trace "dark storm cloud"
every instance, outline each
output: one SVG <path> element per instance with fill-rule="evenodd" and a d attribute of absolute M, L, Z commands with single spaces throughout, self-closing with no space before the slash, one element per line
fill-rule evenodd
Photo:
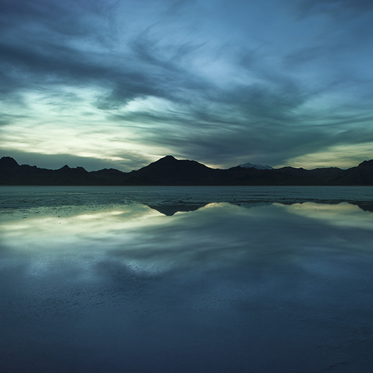
<path fill-rule="evenodd" d="M 23 44 L 19 45 L 9 44 L 2 42 L 0 45 L 0 52 L 3 57 L 2 61 L 3 65 L 15 66 L 22 70 L 21 74 L 25 76 L 30 75 L 30 79 L 27 83 L 33 83 L 33 76 L 37 77 L 42 79 L 40 83 L 47 82 L 50 78 L 54 78 L 55 83 L 59 82 L 58 78 L 63 79 L 69 78 L 74 79 L 76 83 L 83 82 L 87 79 L 98 76 L 105 70 L 102 67 L 98 66 L 91 61 L 82 61 L 79 55 L 73 49 L 48 43 L 41 43 L 38 45 L 29 46 Z"/>
<path fill-rule="evenodd" d="M 2 73 L 4 79 L 8 79 L 8 89 L 30 88 L 37 82 L 47 84 L 86 84 L 90 82 L 111 90 L 112 92 L 98 101 L 98 106 L 103 109 L 109 109 L 125 103 L 134 98 L 144 96 L 171 97 L 175 100 L 185 100 L 179 91 L 178 86 L 194 87 L 199 84 L 190 77 L 182 77 L 188 73 L 177 66 L 176 61 L 200 47 L 186 43 L 175 46 L 166 46 L 167 52 L 170 56 L 166 59 L 161 56 L 166 51 L 157 47 L 157 40 L 149 38 L 152 28 L 148 27 L 130 42 L 131 55 L 120 55 L 110 49 L 110 40 L 99 32 L 93 23 L 82 22 L 82 18 L 90 18 L 82 15 L 83 11 L 97 16 L 98 10 L 87 2 L 79 1 L 73 6 L 58 6 L 52 2 L 39 1 L 33 2 L 18 2 L 17 5 L 6 1 L 1 18 L 8 20 L 3 28 L 5 35 L 0 44 L 1 64 L 6 74 Z M 96 42 L 103 50 L 96 52 L 84 50 L 68 45 L 70 38 L 79 38 L 88 37 Z M 33 32 L 16 39 L 13 35 L 7 35 L 7 30 L 21 34 L 28 24 L 35 26 Z M 115 27 L 104 23 L 104 30 L 115 39 Z M 22 86 L 18 85 L 20 75 L 24 78 Z M 105 17 L 106 7 L 100 11 Z M 109 7 L 108 17 L 113 7 Z"/>
<path fill-rule="evenodd" d="M 27 28 L 29 32 L 39 31 L 44 27 L 44 31 L 55 32 L 61 35 L 69 36 L 84 35 L 88 35 L 91 37 L 98 37 L 102 40 L 102 30 L 92 27 L 91 21 L 94 17 L 100 27 L 108 20 L 107 17 L 114 14 L 116 1 L 112 1 L 108 0 L 100 2 L 93 2 L 85 0 L 80 0 L 76 1 L 68 0 L 62 2 L 54 0 L 37 0 L 32 2 L 25 0 L 1 0 L 0 2 L 2 23 L 0 29 L 4 30 L 17 28 L 19 35 Z M 38 26 L 35 29 L 29 27 L 30 25 Z"/>
<path fill-rule="evenodd" d="M 201 79 L 197 79 L 177 65 L 177 61 L 198 49 L 199 45 L 193 46 L 188 43 L 166 47 L 169 59 L 162 58 L 163 50 L 157 47 L 157 41 L 148 37 L 149 30 L 145 30 L 131 42 L 132 55 L 126 63 L 126 56 L 111 55 L 112 59 L 108 59 L 101 55 L 96 53 L 84 51 L 64 45 L 65 36 L 55 32 L 52 38 L 42 40 L 41 35 L 37 34 L 37 43 L 31 45 L 27 40 L 15 42 L 11 40 L 0 43 L 0 52 L 4 69 L 10 71 L 6 77 L 8 90 L 16 92 L 36 87 L 56 85 L 84 86 L 88 84 L 92 84 L 109 93 L 100 95 L 93 104 L 103 110 L 114 110 L 119 108 L 135 98 L 143 98 L 148 96 L 165 98 L 171 101 L 191 104 L 188 91 L 202 91 L 209 85 Z M 76 33 L 80 34 L 81 28 L 77 27 Z M 74 23 L 70 28 L 70 34 L 74 28 Z"/>
<path fill-rule="evenodd" d="M 72 4 L 49 1 L 33 1 L 33 2 L 17 0 L 16 2 L 1 1 L 0 5 L 1 9 L 0 15 L 2 36 L 0 46 L 1 61 L 0 65 L 5 76 L 8 81 L 8 90 L 31 89 L 36 84 L 55 83 L 62 79 L 70 79 L 77 83 L 102 74 L 103 70 L 94 60 L 94 56 L 89 56 L 65 44 L 69 38 L 91 34 L 94 29 L 87 25 L 83 27 L 79 17 L 83 9 L 78 10 L 82 2 L 74 3 L 74 12 L 70 11 Z"/>

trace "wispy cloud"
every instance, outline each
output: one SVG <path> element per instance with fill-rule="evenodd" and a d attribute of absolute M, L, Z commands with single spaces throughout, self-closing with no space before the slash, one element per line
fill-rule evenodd
<path fill-rule="evenodd" d="M 333 146 L 366 144 L 371 141 L 373 75 L 369 56 L 372 49 L 369 15 L 373 8 L 369 1 L 331 0 L 300 0 L 296 2 L 268 0 L 256 5 L 237 0 L 230 5 L 220 3 L 213 6 L 204 0 L 186 1 L 159 0 L 155 1 L 109 1 L 94 3 L 81 0 L 64 2 L 39 0 L 15 2 L 0 0 L 0 110 L 0 144 L 5 155 L 10 152 L 26 152 L 31 160 L 44 154 L 55 154 L 57 158 L 69 154 L 73 157 L 91 157 L 93 161 L 103 159 L 114 167 L 137 168 L 158 157 L 171 153 L 183 158 L 190 158 L 218 166 L 227 167 L 248 161 L 273 165 L 290 164 L 293 159 L 319 153 L 326 154 Z M 20 134 L 15 141 L 15 130 Z M 316 166 L 312 162 L 303 166 Z"/>

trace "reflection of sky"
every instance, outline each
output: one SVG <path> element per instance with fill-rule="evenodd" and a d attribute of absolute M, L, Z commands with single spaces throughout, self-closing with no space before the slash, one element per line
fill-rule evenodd
<path fill-rule="evenodd" d="M 4 352 L 0 365 L 0 371 L 98 373 L 105 372 L 237 372 L 301 372 L 344 371 L 371 372 L 373 298 L 371 294 L 373 252 L 372 215 L 348 204 L 322 205 L 307 203 L 296 205 L 272 204 L 239 206 L 227 203 L 211 203 L 197 210 L 166 216 L 139 203 L 105 208 L 68 208 L 58 217 L 54 209 L 26 209 L 1 216 L 0 233 L 0 351 Z"/>
<path fill-rule="evenodd" d="M 142 206 L 132 206 L 127 209 L 88 213 L 65 217 L 45 216 L 31 217 L 9 222 L 4 224 L 0 227 L 4 237 L 13 237 L 16 241 L 20 240 L 21 242 L 25 240 L 29 243 L 35 243 L 39 245 L 44 241 L 56 241 L 66 242 L 69 238 L 73 240 L 82 240 L 92 238 L 104 237 L 108 235 L 112 232 L 133 228 L 154 225 L 158 220 L 154 217 L 159 217 L 160 213 Z"/>
<path fill-rule="evenodd" d="M 341 203 L 336 205 L 322 204 L 308 202 L 301 204 L 294 204 L 290 206 L 286 206 L 287 210 L 294 214 L 324 222 L 325 224 L 339 226 L 349 228 L 361 228 L 369 230 L 373 230 L 373 226 L 372 222 L 373 216 L 372 212 L 362 211 L 358 206 L 346 203 Z"/>
<path fill-rule="evenodd" d="M 46 257 L 52 262 L 63 257 L 72 257 L 79 260 L 85 268 L 105 257 L 117 260 L 141 271 L 164 271 L 179 267 L 202 266 L 230 266 L 239 263 L 269 265 L 290 262 L 310 248 L 323 247 L 330 249 L 347 250 L 351 248 L 362 250 L 371 249 L 372 213 L 362 211 L 356 206 L 345 203 L 334 205 L 310 203 L 287 205 L 277 204 L 260 207 L 241 207 L 227 203 L 211 203 L 193 212 L 178 212 L 173 217 L 166 216 L 144 205 L 132 204 L 111 210 L 85 212 L 80 214 L 60 217 L 51 215 L 30 214 L 18 219 L 4 222 L 0 228 L 2 246 L 33 255 Z M 359 240 L 354 238 L 359 231 Z"/>

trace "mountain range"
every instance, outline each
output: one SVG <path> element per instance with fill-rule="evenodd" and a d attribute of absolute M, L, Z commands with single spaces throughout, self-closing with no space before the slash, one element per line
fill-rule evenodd
<path fill-rule="evenodd" d="M 27 165 L 19 165 L 12 157 L 4 157 L 0 159 L 0 185 L 117 185 L 203 185 L 331 185 L 373 185 L 373 160 L 365 161 L 354 167 L 344 170 L 334 167 L 308 170 L 301 168 L 286 167 L 275 169 L 260 169 L 253 167 L 243 167 L 239 166 L 226 169 L 213 169 L 195 161 L 187 160 L 178 160 L 171 156 L 166 156 L 140 169 L 126 173 L 115 169 L 105 169 L 89 172 L 81 167 L 71 168 L 67 165 L 57 170 L 45 169 Z"/>

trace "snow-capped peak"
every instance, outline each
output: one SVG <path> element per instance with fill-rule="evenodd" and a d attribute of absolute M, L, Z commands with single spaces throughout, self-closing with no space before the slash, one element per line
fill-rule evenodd
<path fill-rule="evenodd" d="M 267 165 L 262 165 L 247 163 L 243 164 L 238 165 L 243 168 L 253 168 L 261 170 L 270 169 L 274 169 L 271 166 Z"/>

